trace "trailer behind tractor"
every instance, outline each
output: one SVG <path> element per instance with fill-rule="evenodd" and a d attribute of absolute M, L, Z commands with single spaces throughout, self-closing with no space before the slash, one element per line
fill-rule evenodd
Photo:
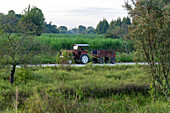
<path fill-rule="evenodd" d="M 110 63 L 114 64 L 115 62 L 116 50 L 92 50 L 92 54 L 91 52 L 93 62 L 96 63 L 100 63 L 101 64 L 105 62 L 106 63 L 110 62 Z"/>
<path fill-rule="evenodd" d="M 73 57 L 76 63 L 80 63 L 85 64 L 89 62 L 88 49 L 88 47 L 91 45 L 85 44 L 74 44 L 73 46 L 73 50 L 65 50 L 65 52 L 70 53 L 74 54 L 73 55 Z M 115 62 L 115 60 L 116 50 L 92 50 L 92 53 L 91 54 L 93 62 L 102 64 L 102 63 L 106 62 L 105 63 L 111 62 L 113 65 Z"/>

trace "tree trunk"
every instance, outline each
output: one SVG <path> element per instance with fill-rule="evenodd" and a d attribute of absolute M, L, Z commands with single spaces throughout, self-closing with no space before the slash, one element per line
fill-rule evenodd
<path fill-rule="evenodd" d="M 124 46 L 125 46 L 126 53 L 129 54 L 129 52 L 127 46 L 125 42 L 126 42 L 125 39 L 125 38 L 126 37 L 122 36 Z"/>
<path fill-rule="evenodd" d="M 16 65 L 11 65 L 13 66 L 11 72 L 11 82 L 10 80 L 11 84 L 13 84 L 14 79 L 14 75 L 16 67 Z"/>
<path fill-rule="evenodd" d="M 124 42 L 125 49 L 127 54 L 129 54 L 129 53 L 126 43 Z"/>
<path fill-rule="evenodd" d="M 154 80 L 153 80 L 153 87 L 154 87 L 154 102 L 156 101 L 157 98 L 157 88 L 156 88 L 156 83 L 155 82 L 157 82 L 155 81 L 155 77 L 154 77 Z M 155 76 L 155 75 L 154 75 Z"/>

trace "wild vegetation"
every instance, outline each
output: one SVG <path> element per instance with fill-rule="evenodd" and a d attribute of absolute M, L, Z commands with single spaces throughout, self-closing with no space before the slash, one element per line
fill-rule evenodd
<path fill-rule="evenodd" d="M 132 25 L 129 17 L 121 19 L 119 17 L 115 22 L 114 20 L 109 24 L 106 19 L 101 20 L 95 30 L 92 26 L 86 27 L 81 25 L 77 28 L 68 31 L 67 27 L 63 26 L 58 27 L 55 25 L 44 23 L 45 21 L 42 11 L 36 7 L 29 7 L 25 9 L 23 14 L 17 14 L 12 10 L 9 11 L 7 15 L 0 13 L 0 92 L 0 112 L 155 112 L 169 112 L 168 104 L 169 94 L 169 68 L 170 64 L 169 55 L 169 4 L 169 0 L 131 0 L 132 5 L 127 1 L 124 6 L 132 18 Z M 85 43 L 90 45 L 89 52 L 93 49 L 117 49 L 116 58 L 117 62 L 122 62 L 141 61 L 146 62 L 150 65 L 142 66 L 137 65 L 131 66 L 127 65 L 117 66 L 94 66 L 91 62 L 84 67 L 71 67 L 70 65 L 59 65 L 59 67 L 28 67 L 24 64 L 56 63 L 56 59 L 62 64 L 63 60 L 67 61 L 67 59 L 59 59 L 59 51 L 62 49 L 72 49 L 72 45 L 77 43 L 83 44 Z M 62 34 L 42 34 L 43 32 L 50 33 L 64 33 Z M 17 65 L 23 66 L 17 69 Z"/>
<path fill-rule="evenodd" d="M 125 50 L 124 46 L 121 39 L 106 39 L 101 35 L 93 34 L 95 35 L 84 35 L 80 34 L 78 35 L 62 34 L 43 34 L 42 36 L 38 37 L 37 38 L 41 40 L 45 43 L 50 45 L 54 50 L 58 50 L 58 51 L 62 49 L 72 49 L 72 45 L 75 44 L 88 44 L 90 45 L 89 49 L 90 51 L 94 49 L 117 49 L 117 51 L 122 52 L 126 51 Z M 131 42 L 130 41 L 127 45 L 131 51 L 133 50 L 133 46 Z"/>
<path fill-rule="evenodd" d="M 89 64 L 85 67 L 70 67 L 65 69 L 58 67 L 43 67 L 21 68 L 17 68 L 16 72 L 15 81 L 12 86 L 8 81 L 9 70 L 3 69 L 0 70 L 0 108 L 1 112 L 16 112 L 14 111 L 23 112 L 164 112 L 164 113 L 168 112 L 168 105 L 167 101 L 160 92 L 157 102 L 153 102 L 152 93 L 149 92 L 151 79 L 149 73 L 142 68 L 149 68 L 136 65 L 137 66 L 95 66 L 95 67 Z"/>
<path fill-rule="evenodd" d="M 158 88 L 161 87 L 165 97 L 168 99 L 169 93 L 169 76 L 168 78 L 169 72 L 170 61 L 169 58 L 170 48 L 169 44 L 170 40 L 169 29 L 169 22 L 170 24 L 169 17 L 169 9 L 170 5 L 168 0 L 151 0 L 147 1 L 143 0 L 137 1 L 135 2 L 132 0 L 133 4 L 129 4 L 128 1 L 125 5 L 125 9 L 126 8 L 133 19 L 133 22 L 131 27 L 130 28 L 130 36 L 132 37 L 137 54 L 138 53 L 139 57 L 143 58 L 149 65 L 150 71 L 152 74 L 152 86 L 154 91 L 155 97 L 155 101 L 157 97 Z"/>
<path fill-rule="evenodd" d="M 46 55 L 37 56 L 35 57 L 39 58 L 39 63 L 55 63 L 55 57 L 60 51 L 64 49 L 68 50 L 72 50 L 73 49 L 72 45 L 75 44 L 88 44 L 90 45 L 89 50 L 89 57 L 90 55 L 92 50 L 99 49 L 104 49 L 117 50 L 116 61 L 119 62 L 133 62 L 135 59 L 133 51 L 133 45 L 131 41 L 130 40 L 126 42 L 126 46 L 128 49 L 130 53 L 126 55 L 126 51 L 123 41 L 124 43 L 123 39 L 116 39 L 108 38 L 104 38 L 104 35 L 92 34 L 88 35 L 82 34 L 72 35 L 74 34 L 42 34 L 42 35 L 37 37 L 38 40 L 42 42 L 42 45 L 46 44 L 49 48 L 50 46 L 49 51 Z M 137 60 L 140 61 L 142 60 Z"/>
<path fill-rule="evenodd" d="M 29 23 L 35 26 L 36 26 L 36 30 L 31 29 L 29 30 L 33 32 L 33 34 L 40 36 L 42 32 L 43 33 L 47 33 L 64 34 L 105 34 L 105 38 L 119 38 L 121 33 L 117 33 L 117 31 L 119 28 L 124 29 L 126 29 L 128 25 L 131 25 L 131 19 L 128 17 L 124 17 L 121 21 L 121 18 L 116 19 L 118 20 L 112 20 L 109 24 L 108 21 L 105 19 L 104 18 L 101 22 L 100 20 L 98 24 L 95 29 L 93 26 L 88 26 L 88 27 L 81 25 L 80 25 L 77 27 L 70 29 L 67 28 L 67 26 L 59 26 L 52 24 L 52 22 L 47 23 L 45 20 L 44 15 L 42 12 L 43 11 L 35 6 L 32 6 L 32 8 L 29 4 L 28 8 L 25 8 L 23 12 L 24 12 L 24 16 L 23 14 L 16 14 L 14 10 L 10 10 L 9 9 L 8 14 L 0 13 L 0 24 L 2 25 L 6 23 L 10 20 L 10 21 L 12 20 L 8 17 L 13 16 L 12 21 L 16 24 L 21 20 L 25 22 Z M 13 33 L 19 32 L 17 31 L 13 31 Z"/>
<path fill-rule="evenodd" d="M 11 83 L 12 85 L 15 72 L 16 66 L 20 64 L 27 64 L 30 60 L 31 62 L 31 57 L 37 54 L 40 54 L 33 50 L 40 49 L 39 47 L 36 46 L 39 44 L 37 40 L 30 35 L 33 34 L 37 34 L 37 35 L 41 34 L 41 27 L 37 28 L 36 24 L 38 24 L 38 21 L 37 23 L 33 23 L 29 18 L 31 18 L 27 15 L 31 15 L 32 11 L 35 12 L 40 12 L 40 15 L 43 16 L 40 10 L 35 7 L 35 8 L 30 9 L 30 7 L 28 7 L 27 11 L 26 9 L 24 15 L 21 16 L 23 17 L 19 20 L 13 12 L 11 12 L 7 15 L 1 18 L 0 19 L 2 19 L 0 22 L 0 64 L 3 65 L 12 65 L 11 76 Z M 18 33 L 19 36 L 18 37 L 16 33 Z"/>

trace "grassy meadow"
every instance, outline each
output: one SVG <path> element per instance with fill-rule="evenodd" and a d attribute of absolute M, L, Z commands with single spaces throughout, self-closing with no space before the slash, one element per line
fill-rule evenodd
<path fill-rule="evenodd" d="M 67 112 L 92 112 L 90 113 L 97 112 L 101 113 L 106 112 L 128 112 L 138 112 L 143 113 L 147 112 L 154 113 L 162 113 L 160 112 L 168 113 L 168 103 L 160 93 L 156 102 L 153 101 L 152 92 L 150 89 L 151 78 L 148 72 L 143 70 L 148 66 L 143 67 L 138 65 L 106 66 L 93 66 L 89 64 L 84 67 L 41 67 L 21 68 L 17 68 L 15 77 L 15 81 L 13 85 L 10 84 L 8 78 L 10 71 L 4 68 L 0 70 L 0 112 L 34 112 L 38 113 L 43 112 L 56 112 L 60 113 Z"/>

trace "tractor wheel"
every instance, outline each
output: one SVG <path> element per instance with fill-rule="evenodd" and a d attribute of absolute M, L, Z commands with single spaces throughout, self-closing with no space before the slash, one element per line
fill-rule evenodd
<path fill-rule="evenodd" d="M 115 64 L 115 60 L 116 62 L 115 58 L 111 58 L 111 63 L 114 64 Z"/>
<path fill-rule="evenodd" d="M 104 59 L 103 58 L 99 58 L 98 62 L 100 63 L 98 64 L 103 64 L 104 63 Z"/>
<path fill-rule="evenodd" d="M 89 62 L 89 56 L 86 54 L 82 54 L 80 57 L 80 62 L 83 64 L 85 64 Z"/>

